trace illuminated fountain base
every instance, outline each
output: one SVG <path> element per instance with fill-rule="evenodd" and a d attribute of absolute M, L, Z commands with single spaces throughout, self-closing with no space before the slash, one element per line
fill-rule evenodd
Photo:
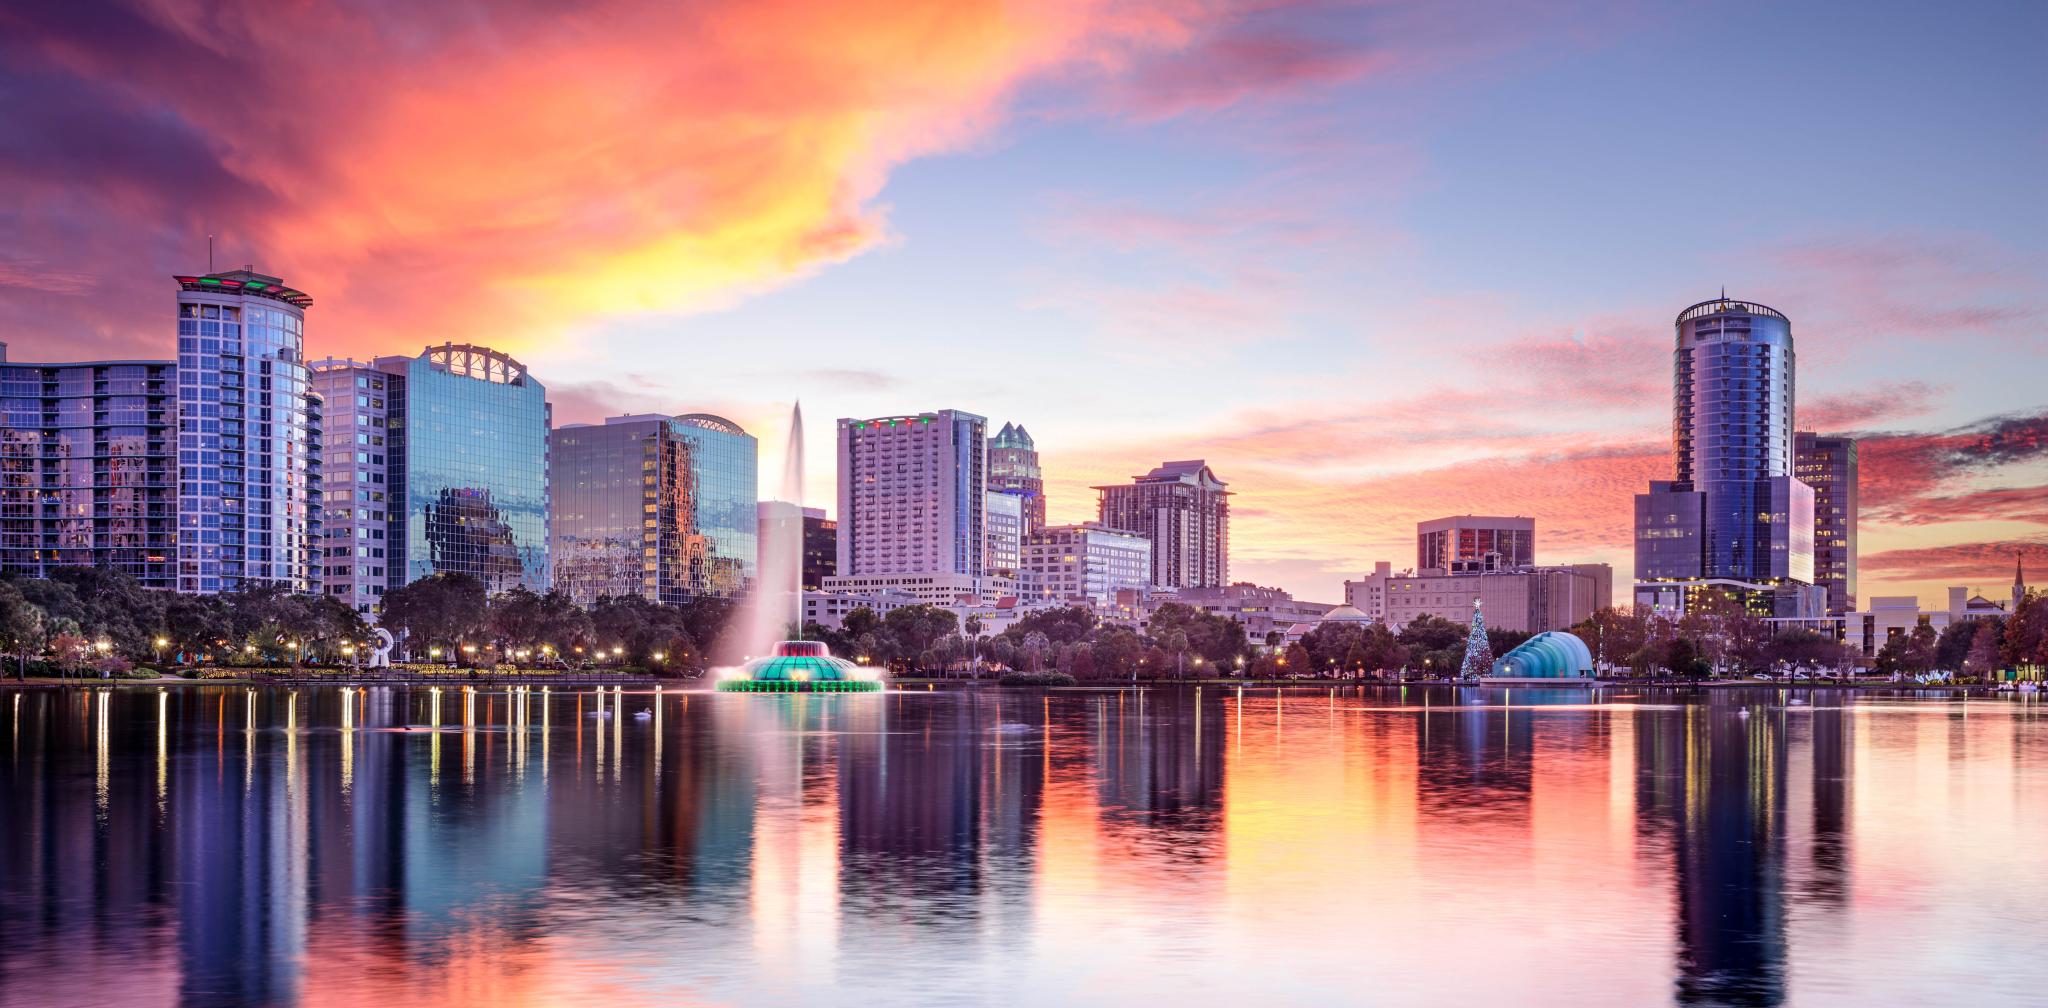
<path fill-rule="evenodd" d="M 767 693 L 827 692 L 844 693 L 880 691 L 883 687 L 876 670 L 830 656 L 824 644 L 816 641 L 785 641 L 775 645 L 772 655 L 750 661 L 738 668 L 722 671 L 716 688 L 721 691 Z"/>

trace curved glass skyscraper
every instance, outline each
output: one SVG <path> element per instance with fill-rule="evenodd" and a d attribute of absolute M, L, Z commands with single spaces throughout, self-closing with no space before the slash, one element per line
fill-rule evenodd
<path fill-rule="evenodd" d="M 1813 490 L 1793 477 L 1795 361 L 1790 322 L 1782 313 L 1760 304 L 1723 298 L 1692 305 L 1678 315 L 1673 361 L 1675 480 L 1657 482 L 1636 500 L 1636 571 L 1638 603 L 1678 613 L 1699 590 L 1712 589 L 1736 598 L 1763 615 L 1806 616 L 1813 600 Z"/>

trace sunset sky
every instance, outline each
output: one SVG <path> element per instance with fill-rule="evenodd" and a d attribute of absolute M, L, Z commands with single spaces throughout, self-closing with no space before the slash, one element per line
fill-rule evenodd
<path fill-rule="evenodd" d="M 953 407 L 1027 425 L 1045 457 L 1053 521 L 1093 518 L 1092 484 L 1127 478 L 1168 459 L 1206 458 L 1235 491 L 1232 574 L 1329 602 L 1375 559 L 1412 565 L 1414 521 L 1459 512 L 1534 515 L 1540 562 L 1607 561 L 1629 577 L 1631 495 L 1670 472 L 1670 346 L 1675 313 L 1720 291 L 1776 306 L 1794 322 L 1801 428 L 1863 435 L 1862 596 L 1915 592 L 1932 601 L 1951 583 L 2003 598 L 2018 545 L 2048 582 L 2048 61 L 2048 4 L 1655 4 L 1522 0 L 1492 4 L 907 0 L 824 2 L 22 2 L 0 5 L 0 335 L 15 360 L 172 356 L 173 273 L 203 270 L 210 232 L 220 268 L 250 262 L 314 296 L 306 331 L 313 356 L 406 353 L 451 339 L 512 351 L 547 385 L 560 423 L 631 411 L 725 413 L 761 437 L 763 474 L 779 474 L 788 407 L 800 396 L 808 419 L 808 500 L 829 502 L 832 419 Z"/>

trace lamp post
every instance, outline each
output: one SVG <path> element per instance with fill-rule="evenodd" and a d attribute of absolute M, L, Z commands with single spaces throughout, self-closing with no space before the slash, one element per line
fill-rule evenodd
<path fill-rule="evenodd" d="M 165 638 L 160 636 L 154 639 L 154 649 L 155 659 L 158 664 L 162 664 L 162 654 L 163 650 L 170 642 Z"/>

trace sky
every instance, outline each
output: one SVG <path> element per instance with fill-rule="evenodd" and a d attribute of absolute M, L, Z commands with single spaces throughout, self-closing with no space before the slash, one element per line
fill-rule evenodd
<path fill-rule="evenodd" d="M 1054 522 L 1094 518 L 1096 484 L 1127 479 L 1167 460 L 1202 458 L 1232 487 L 1232 575 L 1329 602 L 1377 559 L 1412 566 L 1414 522 L 1461 512 L 1534 516 L 1539 563 L 1608 562 L 1629 578 L 1632 495 L 1669 473 L 1672 318 L 1720 292 L 1776 306 L 1794 323 L 1799 427 L 1861 437 L 1860 596 L 1941 593 L 1957 583 L 2003 598 L 2017 548 L 2048 573 L 2048 62 L 2048 6 L 2035 3 L 1292 3 L 1285 0 L 839 0 L 336 3 L 20 1 L 0 13 L 0 335 L 14 360 L 172 356 L 175 274 L 244 262 L 309 293 L 308 354 L 365 357 L 455 340 L 513 352 L 549 390 L 558 424 L 629 412 L 719 412 L 760 437 L 765 495 L 778 495 L 791 404 L 805 409 L 806 502 L 830 506 L 832 420 L 954 407 L 1027 427 L 1040 446 Z"/>

